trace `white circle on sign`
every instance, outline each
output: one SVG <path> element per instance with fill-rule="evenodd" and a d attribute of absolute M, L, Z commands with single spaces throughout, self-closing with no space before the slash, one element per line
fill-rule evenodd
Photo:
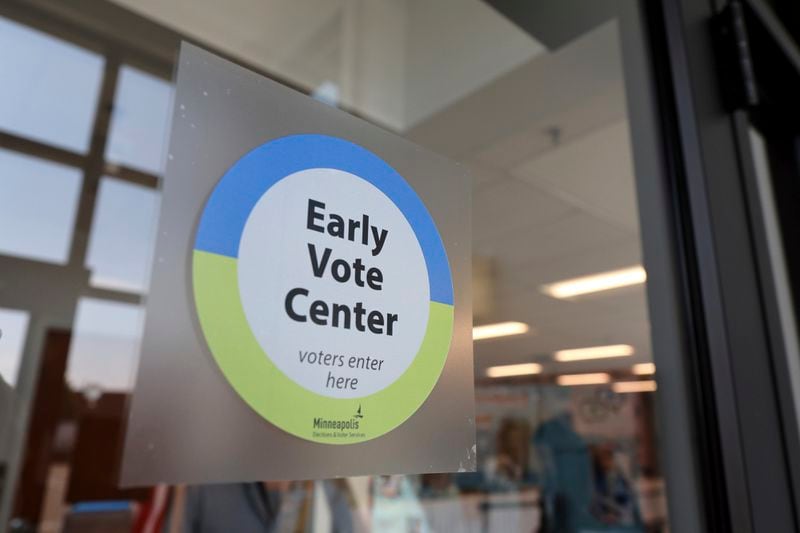
<path fill-rule="evenodd" d="M 314 168 L 291 174 L 271 186 L 254 206 L 245 225 L 239 246 L 237 266 L 240 297 L 249 326 L 267 357 L 288 377 L 306 389 L 324 396 L 339 398 L 360 398 L 382 390 L 400 377 L 414 360 L 423 341 L 430 312 L 430 294 L 428 274 L 422 250 L 411 226 L 397 206 L 377 187 L 353 174 L 336 169 Z M 370 287 L 368 270 L 376 267 L 383 275 L 379 291 Z M 354 263 L 359 258 L 362 264 L 361 286 L 357 283 Z M 319 216 L 311 221 L 312 226 L 324 228 L 323 233 L 309 228 L 309 209 Z M 350 278 L 343 282 L 333 277 L 334 269 L 341 280 L 346 273 L 349 264 Z M 370 329 L 369 317 L 375 311 L 383 318 L 375 318 Z M 327 314 L 321 311 L 311 317 L 314 304 L 318 311 L 327 307 Z M 286 307 L 297 317 L 304 317 L 305 321 L 293 320 Z M 322 203 L 325 207 L 310 207 L 310 202 Z M 343 226 L 343 237 L 339 236 L 339 219 Z M 367 235 L 362 230 L 366 219 Z M 334 314 L 339 325 L 333 326 Z"/>

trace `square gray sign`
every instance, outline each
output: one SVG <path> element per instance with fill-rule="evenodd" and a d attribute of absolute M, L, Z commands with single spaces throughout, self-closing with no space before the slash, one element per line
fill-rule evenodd
<path fill-rule="evenodd" d="M 124 487 L 162 483 L 209 483 L 288 479 L 317 479 L 360 475 L 473 471 L 476 464 L 472 342 L 470 181 L 465 169 L 402 138 L 186 43 L 181 47 L 160 221 L 137 380 L 130 410 L 121 476 Z M 347 295 L 367 306 L 373 293 L 391 300 L 396 308 L 369 312 L 353 307 L 311 303 L 312 295 L 343 294 L 345 272 L 349 275 Z M 243 358 L 265 342 L 278 351 L 307 342 L 308 351 L 295 349 L 286 369 L 262 352 L 252 373 Z M 259 298 L 261 271 L 265 279 L 286 284 L 303 274 L 311 287 L 277 298 Z M 269 202 L 249 185 L 253 173 L 281 173 L 279 184 L 295 183 L 291 192 L 272 185 Z M 294 149 L 292 161 L 309 159 L 313 172 L 287 166 L 274 153 Z M 356 250 L 363 250 L 364 264 L 383 260 L 384 271 L 371 272 L 351 261 Z M 392 183 L 374 195 L 366 181 L 383 171 Z M 314 352 L 314 367 L 308 365 L 309 352 L 328 336 L 339 350 Z M 317 194 L 341 200 L 350 210 L 333 217 L 337 203 L 317 201 Z M 350 327 L 366 340 L 348 344 L 337 337 Z M 371 359 L 363 356 L 376 346 L 387 346 L 387 352 Z M 430 360 L 425 345 L 441 350 L 440 359 Z M 331 247 L 329 270 L 322 274 L 326 247 Z M 394 410 L 409 399 L 408 417 Z M 393 211 L 406 215 L 406 222 L 391 222 Z M 292 235 L 309 235 L 308 250 Z M 333 262 L 339 252 L 348 256 L 348 265 Z M 319 416 L 311 416 L 313 401 L 321 405 Z M 326 194 L 314 184 L 335 184 Z M 406 345 L 423 346 L 409 357 Z M 386 200 L 399 208 L 378 209 Z M 428 296 L 424 310 L 414 302 Z M 240 183 L 227 191 L 224 180 Z M 339 157 L 332 171 L 325 162 Z M 265 386 L 261 377 L 281 384 Z M 306 181 L 289 180 L 300 173 Z M 247 216 L 236 218 L 243 205 Z"/>

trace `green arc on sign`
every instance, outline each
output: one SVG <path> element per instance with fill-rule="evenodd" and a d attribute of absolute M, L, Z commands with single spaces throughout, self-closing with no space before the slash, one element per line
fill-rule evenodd
<path fill-rule="evenodd" d="M 247 404 L 268 421 L 293 435 L 313 441 L 334 444 L 352 444 L 381 436 L 405 422 L 422 404 L 433 389 L 444 366 L 451 341 L 454 316 L 454 306 L 431 301 L 428 325 L 418 354 L 403 374 L 389 386 L 368 396 L 342 399 L 319 395 L 297 384 L 276 367 L 262 349 L 249 327 L 239 296 L 236 258 L 195 250 L 193 254 L 193 282 L 196 310 L 211 353 L 228 381 Z M 337 431 L 314 429 L 314 418 L 350 421 L 359 410 L 364 416 L 358 419 L 359 429 Z M 314 431 L 339 433 L 329 437 L 315 435 Z"/>

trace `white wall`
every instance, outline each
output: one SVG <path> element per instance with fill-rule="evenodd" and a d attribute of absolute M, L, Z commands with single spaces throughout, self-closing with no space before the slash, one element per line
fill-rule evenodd
<path fill-rule="evenodd" d="M 513 69 L 544 50 L 541 45 L 483 2 L 476 0 L 408 0 L 408 45 L 407 54 L 406 125 L 410 126 Z"/>
<path fill-rule="evenodd" d="M 112 0 L 119 4 L 312 91 L 325 82 L 336 83 L 342 104 L 386 126 L 401 131 L 482 86 L 541 52 L 542 46 L 479 0 L 227 0 L 223 2 L 216 0 Z"/>

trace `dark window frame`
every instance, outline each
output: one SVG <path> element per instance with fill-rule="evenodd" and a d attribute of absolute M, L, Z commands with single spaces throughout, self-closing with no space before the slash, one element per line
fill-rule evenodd
<path fill-rule="evenodd" d="M 754 165 L 748 135 L 749 122 L 746 106 L 758 106 L 748 85 L 752 63 L 741 60 L 742 40 L 733 39 L 735 58 L 725 43 L 731 32 L 728 10 L 745 6 L 737 1 L 662 0 L 659 13 L 665 22 L 670 100 L 675 109 L 673 141 L 678 151 L 676 173 L 684 191 L 675 216 L 687 224 L 690 255 L 687 267 L 695 283 L 697 339 L 702 345 L 694 394 L 699 397 L 710 394 L 711 405 L 706 410 L 719 438 L 711 464 L 702 465 L 722 491 L 707 530 L 741 532 L 798 531 L 797 460 L 796 414 L 787 402 L 785 375 L 780 369 L 784 354 L 776 339 L 777 313 L 765 252 L 766 236 L 757 203 Z M 748 0 L 745 17 L 754 24 L 752 8 L 766 12 L 770 9 L 759 0 Z M 769 64 L 776 57 L 750 57 L 753 63 Z"/>

